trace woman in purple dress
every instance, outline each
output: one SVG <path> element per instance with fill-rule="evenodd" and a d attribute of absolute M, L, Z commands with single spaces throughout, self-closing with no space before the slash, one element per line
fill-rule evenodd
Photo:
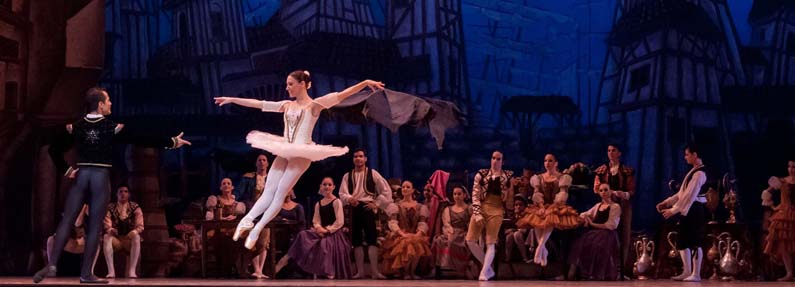
<path fill-rule="evenodd" d="M 325 177 L 322 181 L 319 192 L 323 197 L 314 207 L 313 228 L 308 230 L 301 231 L 296 237 L 286 256 L 282 257 L 276 266 L 276 273 L 286 266 L 290 259 L 293 259 L 298 267 L 307 272 L 332 279 L 346 279 L 352 277 L 350 262 L 351 244 L 343 233 L 339 231 L 344 223 L 344 216 L 342 203 L 333 193 L 335 185 L 331 177 Z"/>
<path fill-rule="evenodd" d="M 575 241 L 569 257 L 569 262 L 571 266 L 568 277 L 573 278 L 577 273 L 578 269 L 581 277 L 590 280 L 618 280 L 618 263 L 619 249 L 618 234 L 616 230 L 620 220 L 621 208 L 619 204 L 612 201 L 610 188 L 609 184 L 600 184 L 598 191 L 602 201 L 589 210 L 580 214 L 583 219 L 584 225 L 590 229 Z"/>

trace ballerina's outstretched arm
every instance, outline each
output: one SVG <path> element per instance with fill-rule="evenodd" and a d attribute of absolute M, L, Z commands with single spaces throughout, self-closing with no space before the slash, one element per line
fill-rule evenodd
<path fill-rule="evenodd" d="M 228 104 L 235 104 L 246 107 L 255 108 L 261 108 L 263 104 L 263 101 L 254 99 L 243 98 L 229 97 L 215 97 L 214 100 L 215 104 L 222 106 Z"/>
<path fill-rule="evenodd" d="M 349 97 L 356 94 L 362 90 L 366 87 L 369 87 L 372 91 L 376 91 L 384 89 L 384 84 L 381 82 L 370 80 L 364 80 L 355 85 L 351 86 L 340 92 L 331 93 L 327 95 L 319 97 L 314 100 L 315 104 L 312 111 L 314 115 L 318 115 L 321 110 L 330 108 L 335 106 Z"/>
<path fill-rule="evenodd" d="M 374 91 L 380 90 L 384 88 L 384 83 L 368 79 L 360 82 L 357 84 L 347 88 L 344 90 L 338 93 L 339 100 L 341 101 L 345 99 L 367 87 Z"/>

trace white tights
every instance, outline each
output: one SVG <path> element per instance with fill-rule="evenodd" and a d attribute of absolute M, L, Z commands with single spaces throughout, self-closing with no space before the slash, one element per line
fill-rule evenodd
<path fill-rule="evenodd" d="M 548 227 L 546 228 L 534 228 L 533 230 L 538 241 L 538 245 L 536 249 L 535 257 L 534 258 L 534 262 L 543 266 L 547 266 L 547 256 L 548 252 L 545 246 L 551 234 L 553 227 Z"/>
<path fill-rule="evenodd" d="M 255 241 L 264 227 L 278 214 L 282 207 L 285 198 L 287 194 L 294 186 L 303 173 L 306 171 L 311 163 L 309 159 L 298 158 L 286 159 L 281 157 L 277 157 L 272 164 L 267 176 L 263 193 L 243 219 L 250 222 L 262 214 L 261 219 L 249 233 L 249 240 Z"/>

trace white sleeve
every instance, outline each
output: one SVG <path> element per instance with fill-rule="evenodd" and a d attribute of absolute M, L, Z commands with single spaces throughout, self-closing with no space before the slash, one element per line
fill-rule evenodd
<path fill-rule="evenodd" d="M 314 212 L 312 220 L 312 226 L 316 228 L 322 227 L 321 225 L 321 221 L 319 211 L 320 201 L 318 201 L 315 206 L 314 208 Z"/>
<path fill-rule="evenodd" d="M 605 223 L 605 227 L 610 230 L 615 230 L 620 222 L 621 210 L 620 206 L 616 203 L 612 203 L 610 207 L 609 216 L 608 220 Z"/>
<path fill-rule="evenodd" d="M 675 194 L 665 199 L 662 203 L 665 205 L 672 206 L 677 203 L 678 199 L 679 199 L 678 194 L 678 193 Z"/>
<path fill-rule="evenodd" d="M 339 192 L 339 196 L 345 205 L 349 204 L 349 201 L 351 197 L 352 199 L 351 191 L 348 190 L 348 186 L 349 176 L 351 176 L 351 172 L 347 172 L 349 173 L 344 174 L 340 183 Z"/>
<path fill-rule="evenodd" d="M 677 202 L 673 205 L 672 210 L 675 214 L 677 212 L 686 216 L 692 204 L 695 200 L 701 188 L 706 181 L 706 174 L 702 171 L 696 171 L 693 175 L 685 189 L 680 189 Z"/>
<path fill-rule="evenodd" d="M 580 217 L 584 218 L 588 217 L 587 218 L 593 219 L 598 209 L 599 204 L 598 203 L 588 210 L 580 214 Z"/>
<path fill-rule="evenodd" d="M 568 198 L 568 194 L 569 186 L 570 188 L 572 182 L 572 178 L 571 176 L 567 174 L 563 174 L 559 179 L 559 191 L 556 193 L 555 198 L 555 202 L 566 203 Z"/>
<path fill-rule="evenodd" d="M 397 219 L 397 213 L 399 212 L 399 208 L 396 203 L 391 203 L 387 206 L 386 210 L 386 214 L 389 216 L 388 225 L 389 229 L 393 232 L 398 232 L 400 229 Z"/>
<path fill-rule="evenodd" d="M 276 102 L 272 101 L 262 101 L 261 111 L 265 112 L 283 112 L 284 105 L 290 102 L 291 101 L 285 100 L 284 101 L 280 101 Z"/>
<path fill-rule="evenodd" d="M 206 201 L 206 205 L 205 205 L 207 209 L 214 209 L 217 205 L 218 200 L 216 196 L 212 195 L 208 197 Z"/>
<path fill-rule="evenodd" d="M 472 190 L 472 198 L 471 196 L 472 201 L 473 215 L 480 215 L 481 210 L 481 206 L 480 197 L 482 192 L 482 188 L 480 184 L 481 179 L 481 175 L 479 172 L 475 174 Z"/>
<path fill-rule="evenodd" d="M 534 193 L 538 193 L 541 194 L 541 181 L 540 176 L 542 175 L 533 175 L 530 180 L 530 184 L 534 191 Z"/>
<path fill-rule="evenodd" d="M 455 231 L 451 224 L 450 212 L 451 212 L 450 207 L 447 207 L 443 210 L 442 215 L 442 221 L 443 225 L 442 229 L 444 234 L 451 234 Z"/>
<path fill-rule="evenodd" d="M 769 178 L 768 183 L 769 187 L 770 187 L 777 190 L 780 189 L 782 184 L 780 179 L 777 177 L 774 176 Z"/>
<path fill-rule="evenodd" d="M 336 200 L 332 203 L 335 213 L 335 222 L 331 225 L 326 227 L 327 230 L 332 233 L 340 229 L 344 224 L 344 214 L 342 202 L 339 201 L 341 200 Z"/>
<path fill-rule="evenodd" d="M 417 230 L 423 232 L 423 234 L 428 234 L 429 228 L 428 224 L 427 224 L 429 213 L 429 212 L 428 208 L 424 205 L 419 204 L 419 221 L 417 226 Z"/>
<path fill-rule="evenodd" d="M 392 192 L 391 188 L 389 184 L 379 172 L 375 170 L 372 170 L 373 178 L 378 195 L 376 198 L 375 202 L 381 209 L 385 209 L 389 204 L 393 202 L 392 196 Z"/>
<path fill-rule="evenodd" d="M 572 183 L 572 178 L 570 175 L 566 174 L 562 174 L 560 178 L 559 179 L 559 186 L 561 189 L 570 187 Z"/>
<path fill-rule="evenodd" d="M 314 99 L 314 102 L 322 107 L 322 108 L 327 109 L 332 107 L 336 105 L 341 102 L 341 100 L 339 96 L 339 93 L 335 92 L 333 92 Z"/>
<path fill-rule="evenodd" d="M 241 202 L 236 202 L 235 205 L 235 215 L 242 215 L 246 213 L 246 205 Z"/>

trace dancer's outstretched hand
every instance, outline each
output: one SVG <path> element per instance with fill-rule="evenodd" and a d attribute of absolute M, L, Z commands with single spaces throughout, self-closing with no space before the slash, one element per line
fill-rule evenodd
<path fill-rule="evenodd" d="M 375 91 L 384 89 L 384 83 L 378 81 L 370 80 L 369 79 L 365 81 L 367 86 L 372 90 Z"/>
<path fill-rule="evenodd" d="M 230 97 L 215 97 L 214 99 L 214 103 L 220 106 L 221 106 L 232 103 L 234 98 Z"/>
<path fill-rule="evenodd" d="M 191 145 L 191 142 L 188 141 L 183 139 L 182 138 L 184 134 L 184 132 L 181 132 L 180 134 L 175 137 L 174 136 L 175 144 L 176 142 L 175 148 L 179 148 L 183 146 L 184 145 Z"/>

